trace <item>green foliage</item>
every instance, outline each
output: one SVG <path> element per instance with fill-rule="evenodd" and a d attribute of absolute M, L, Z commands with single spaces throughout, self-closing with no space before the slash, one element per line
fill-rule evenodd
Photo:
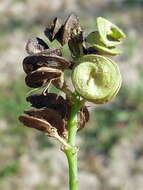
<path fill-rule="evenodd" d="M 11 176 L 12 176 L 17 173 L 19 167 L 18 162 L 14 161 L 7 164 L 8 165 L 1 166 L 0 171 L 0 178 L 1 180 L 6 177 Z"/>
<path fill-rule="evenodd" d="M 12 123 L 15 123 L 19 115 L 23 110 L 24 109 L 26 109 L 28 105 L 25 100 L 24 95 L 24 94 L 28 93 L 28 88 L 25 88 L 25 84 L 20 79 L 16 81 L 6 85 L 7 86 L 1 86 L 0 88 L 1 88 L 0 105 L 0 118 L 6 118 L 6 120 Z"/>
<path fill-rule="evenodd" d="M 143 0 L 124 0 L 124 3 L 131 6 L 134 5 L 138 5 L 143 4 Z"/>
<path fill-rule="evenodd" d="M 14 81 L 4 86 L 1 86 L 0 107 L 0 119 L 4 119 L 7 123 L 8 126 L 3 130 L 1 130 L 0 136 L 2 144 L 6 144 L 15 147 L 16 150 L 18 154 L 22 154 L 25 150 L 29 139 L 32 141 L 35 137 L 35 135 L 38 140 L 39 138 L 39 149 L 42 149 L 46 147 L 44 146 L 51 147 L 51 143 L 49 141 L 47 137 L 43 138 L 43 134 L 34 132 L 36 133 L 30 137 L 33 132 L 33 129 L 29 129 L 21 124 L 18 119 L 19 115 L 25 110 L 29 108 L 30 108 L 30 106 L 25 100 L 25 96 L 27 96 L 29 91 L 29 90 L 24 83 L 24 81 L 20 78 L 16 80 L 18 81 Z M 21 144 L 19 147 L 19 143 Z"/>

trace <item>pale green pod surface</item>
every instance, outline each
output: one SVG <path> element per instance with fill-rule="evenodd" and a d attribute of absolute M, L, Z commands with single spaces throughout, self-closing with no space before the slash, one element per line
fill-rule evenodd
<path fill-rule="evenodd" d="M 89 54 L 91 55 L 86 55 L 79 59 L 73 70 L 72 77 L 72 81 L 76 91 L 85 99 L 90 102 L 92 102 L 98 104 L 103 104 L 111 100 L 118 92 L 121 86 L 121 80 L 122 82 L 121 76 L 118 65 L 114 62 L 108 58 L 98 55 L 93 55 Z"/>
<path fill-rule="evenodd" d="M 111 56 L 122 54 L 122 50 L 119 49 L 115 47 L 109 48 L 107 48 L 107 47 L 95 44 L 94 46 L 93 44 L 92 48 L 96 49 L 101 55 L 113 55 Z"/>
<path fill-rule="evenodd" d="M 126 36 L 121 29 L 107 20 L 101 17 L 98 17 L 96 21 L 97 26 L 101 39 L 102 42 L 108 47 L 116 46 L 117 45 L 121 43 L 121 39 L 126 37 Z"/>
<path fill-rule="evenodd" d="M 86 38 L 86 42 L 87 42 L 93 46 L 91 47 L 98 51 L 101 55 L 118 55 L 122 53 L 123 52 L 119 49 L 115 47 L 108 47 L 103 44 L 101 40 L 101 38 L 98 31 L 97 31 L 90 33 Z"/>

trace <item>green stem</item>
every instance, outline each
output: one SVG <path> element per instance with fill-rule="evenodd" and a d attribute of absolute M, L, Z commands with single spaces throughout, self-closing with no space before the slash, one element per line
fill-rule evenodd
<path fill-rule="evenodd" d="M 77 152 L 74 150 L 70 149 L 65 151 L 67 157 L 69 169 L 69 190 L 78 190 L 78 182 L 77 169 L 78 171 L 77 166 Z"/>
<path fill-rule="evenodd" d="M 67 157 L 69 169 L 69 190 L 78 190 L 78 185 L 77 166 L 77 147 L 75 146 L 76 142 L 77 125 L 77 117 L 78 111 L 79 111 L 81 106 L 80 102 L 76 103 L 72 106 L 70 117 L 68 123 L 68 144 L 72 146 L 72 148 L 68 148 L 64 150 L 65 153 Z"/>

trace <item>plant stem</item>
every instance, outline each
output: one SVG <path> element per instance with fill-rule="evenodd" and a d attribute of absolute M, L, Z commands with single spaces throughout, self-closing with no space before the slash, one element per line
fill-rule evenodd
<path fill-rule="evenodd" d="M 76 103 L 72 106 L 70 117 L 68 123 L 68 144 L 72 146 L 71 148 L 66 148 L 64 151 L 67 157 L 69 169 L 69 190 L 78 190 L 78 185 L 77 166 L 77 147 L 75 146 L 76 142 L 77 125 L 77 117 L 78 111 L 79 111 L 81 106 L 80 102 Z"/>

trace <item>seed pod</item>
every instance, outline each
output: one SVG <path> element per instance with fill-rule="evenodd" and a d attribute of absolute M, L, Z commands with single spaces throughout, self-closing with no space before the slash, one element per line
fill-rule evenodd
<path fill-rule="evenodd" d="M 50 27 L 46 28 L 44 32 L 46 36 L 47 36 L 50 41 L 52 41 L 56 39 L 60 42 L 62 46 L 68 43 L 69 40 L 81 34 L 82 33 L 81 26 L 80 28 L 78 17 L 73 14 L 71 14 L 67 19 L 63 25 L 59 22 L 58 18 L 56 18 L 54 19 L 52 25 L 51 23 Z"/>
<path fill-rule="evenodd" d="M 62 45 L 67 44 L 70 39 L 75 37 L 79 35 L 79 33 L 80 35 L 82 31 L 80 25 L 79 26 L 79 21 L 76 15 L 72 14 L 67 18 L 67 19 L 64 25 L 63 26 L 63 30 L 61 39 L 61 43 Z"/>
<path fill-rule="evenodd" d="M 70 105 L 68 101 L 63 98 L 62 96 L 52 93 L 49 93 L 45 95 L 41 94 L 35 94 L 27 97 L 26 100 L 31 103 L 32 106 L 36 108 L 41 108 L 45 107 L 48 108 L 55 110 L 60 114 L 62 118 L 67 119 L 69 116 L 70 109 Z"/>
<path fill-rule="evenodd" d="M 98 17 L 96 21 L 97 26 L 100 37 L 101 37 L 101 41 L 106 45 L 104 46 L 111 47 L 121 44 L 119 43 L 121 43 L 121 39 L 126 37 L 126 36 L 122 31 L 122 30 L 115 25 L 110 22 L 107 20 L 101 17 Z"/>
<path fill-rule="evenodd" d="M 85 124 L 89 121 L 89 112 L 86 106 L 82 107 L 79 113 L 78 118 L 78 131 L 84 128 Z"/>
<path fill-rule="evenodd" d="M 78 93 L 84 98 L 88 101 L 91 102 L 98 104 L 103 104 L 111 100 L 118 92 L 120 88 L 121 84 L 121 75 L 119 70 L 118 65 L 111 60 L 102 56 L 98 55 L 94 55 L 90 54 L 92 55 L 86 55 L 79 59 L 73 70 L 72 77 L 72 81 L 75 88 Z"/>
<path fill-rule="evenodd" d="M 88 43 L 92 45 L 92 46 L 91 48 L 96 50 L 101 55 L 117 55 L 122 53 L 122 51 L 117 48 L 113 46 L 114 47 L 109 47 L 105 46 L 101 40 L 101 38 L 98 31 L 96 31 L 91 33 L 87 36 L 86 40 Z"/>
<path fill-rule="evenodd" d="M 26 45 L 26 48 L 25 48 L 28 54 L 32 55 L 36 53 L 39 53 L 44 50 L 49 48 L 47 44 L 41 39 L 37 37 L 38 38 L 33 38 L 29 39 Z"/>
<path fill-rule="evenodd" d="M 64 134 L 65 130 L 65 124 L 60 115 L 54 110 L 46 108 L 42 109 L 33 109 L 25 111 L 24 112 L 19 118 L 20 121 L 26 126 L 31 128 L 35 128 L 36 129 L 50 134 L 51 130 L 54 128 L 56 128 L 60 136 L 62 136 Z"/>
<path fill-rule="evenodd" d="M 83 37 L 83 32 L 81 32 L 81 33 L 76 35 L 76 36 L 71 38 L 68 42 L 68 45 L 72 55 L 77 58 L 78 57 L 84 54 L 85 46 L 84 40 Z"/>
<path fill-rule="evenodd" d="M 44 67 L 42 67 L 38 69 L 37 70 L 32 72 L 27 75 L 25 79 L 26 85 L 32 88 L 38 88 L 45 85 L 46 84 L 47 84 L 53 80 L 54 80 L 60 77 L 62 73 L 62 71 L 57 69 Z"/>
<path fill-rule="evenodd" d="M 111 56 L 122 54 L 122 50 L 119 49 L 115 47 L 112 47 L 108 48 L 104 46 L 94 44 L 96 45 L 93 46 L 91 47 L 98 51 L 100 55 L 113 55 Z"/>
<path fill-rule="evenodd" d="M 62 27 L 62 25 L 57 17 L 53 20 L 53 21 L 51 25 L 49 26 L 51 27 L 46 28 L 44 32 L 44 33 L 49 40 L 52 41 L 55 39 L 59 39 L 60 33 L 60 31 Z"/>
<path fill-rule="evenodd" d="M 27 72 L 27 74 L 31 73 L 31 72 L 36 70 L 41 67 L 47 67 L 59 69 L 64 70 L 64 69 L 68 69 L 70 67 L 71 63 L 64 58 L 59 56 L 51 55 L 45 56 L 47 55 L 34 54 L 36 55 L 28 56 L 23 60 L 23 68 L 26 74 Z"/>

